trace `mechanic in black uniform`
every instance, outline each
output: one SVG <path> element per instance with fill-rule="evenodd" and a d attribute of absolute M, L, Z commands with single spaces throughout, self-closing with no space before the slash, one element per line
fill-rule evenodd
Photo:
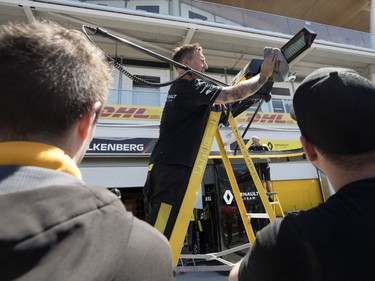
<path fill-rule="evenodd" d="M 224 87 L 214 85 L 209 82 L 191 75 L 187 75 L 172 85 L 169 91 L 161 119 L 159 138 L 152 153 L 147 178 L 144 189 L 146 220 L 162 232 L 169 239 L 189 181 L 190 175 L 203 135 L 210 112 L 211 106 L 215 104 L 225 104 L 244 99 L 257 92 L 270 77 L 273 73 L 277 56 L 274 51 L 264 59 L 260 73 L 249 79 L 232 86 Z M 184 45 L 175 49 L 173 55 L 173 60 L 189 67 L 197 71 L 204 72 L 208 67 L 200 45 L 196 43 Z M 177 68 L 178 75 L 184 74 L 185 69 Z M 165 223 L 159 224 L 160 220 Z"/>
<path fill-rule="evenodd" d="M 343 280 L 374 280 L 375 272 L 374 260 L 375 246 L 374 240 L 375 226 L 375 116 L 374 112 L 375 96 L 375 85 L 352 70 L 339 68 L 323 68 L 315 71 L 306 78 L 297 89 L 293 99 L 294 112 L 292 116 L 296 119 L 301 132 L 301 141 L 308 160 L 326 174 L 336 193 L 324 203 L 312 209 L 294 214 L 289 214 L 282 219 L 278 219 L 257 233 L 256 239 L 244 259 L 235 265 L 230 274 L 230 281 L 277 280 Z"/>
<path fill-rule="evenodd" d="M 269 159 L 265 158 L 261 158 L 263 159 L 258 159 L 257 162 L 254 162 L 254 165 L 262 182 L 265 182 L 267 192 L 272 192 L 271 180 L 270 173 Z M 253 135 L 252 139 L 252 143 L 249 148 L 250 151 L 269 151 L 269 147 L 261 143 L 259 137 Z"/>

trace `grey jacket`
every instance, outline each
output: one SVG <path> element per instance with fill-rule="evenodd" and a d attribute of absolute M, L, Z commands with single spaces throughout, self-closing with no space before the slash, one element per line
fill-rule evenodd
<path fill-rule="evenodd" d="M 83 281 L 94 280 L 102 281 L 111 280 L 158 280 L 162 281 L 173 280 L 173 269 L 169 244 L 165 237 L 146 223 L 134 217 L 131 213 L 126 211 L 122 203 L 114 194 L 102 187 L 90 186 L 68 174 L 48 169 L 34 167 L 0 166 L 0 280 L 55 280 Z"/>

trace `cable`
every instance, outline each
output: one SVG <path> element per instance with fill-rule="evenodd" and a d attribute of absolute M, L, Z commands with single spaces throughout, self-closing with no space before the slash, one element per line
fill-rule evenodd
<path fill-rule="evenodd" d="M 185 76 L 191 73 L 190 72 L 189 70 L 186 71 L 181 75 L 175 79 L 164 83 L 155 83 L 147 81 L 139 77 L 134 75 L 128 71 L 119 63 L 114 60 L 112 61 L 115 68 L 117 69 L 126 76 L 134 81 L 138 82 L 138 83 L 150 86 L 157 87 L 162 87 L 170 85 L 181 79 Z"/>
<path fill-rule="evenodd" d="M 142 84 L 154 87 L 161 87 L 170 85 L 183 78 L 184 76 L 193 74 L 202 79 L 207 80 L 216 85 L 227 86 L 226 84 L 220 81 L 206 75 L 198 71 L 194 70 L 187 66 L 165 57 L 133 43 L 127 40 L 114 35 L 100 28 L 96 28 L 89 26 L 83 25 L 82 29 L 84 33 L 91 43 L 101 50 L 107 58 L 108 61 L 114 65 L 114 67 L 129 78 Z M 175 79 L 168 82 L 162 83 L 153 83 L 140 78 L 134 75 L 125 69 L 121 64 L 117 62 L 111 57 L 97 46 L 97 45 L 91 38 L 86 31 L 87 29 L 93 32 L 97 35 L 115 40 L 127 45 L 135 49 L 174 66 L 184 69 L 185 71 L 184 73 Z"/>
<path fill-rule="evenodd" d="M 244 139 L 245 135 L 246 135 L 247 131 L 252 123 L 255 117 L 262 105 L 264 100 L 262 98 L 259 103 L 255 111 L 252 116 L 250 121 L 249 121 L 247 126 L 244 131 L 242 135 L 242 139 Z M 239 147 L 237 142 L 233 155 L 234 154 L 235 156 L 237 153 L 238 147 Z"/>

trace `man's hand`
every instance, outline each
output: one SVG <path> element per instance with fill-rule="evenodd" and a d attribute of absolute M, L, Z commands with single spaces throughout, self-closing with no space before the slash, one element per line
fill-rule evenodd
<path fill-rule="evenodd" d="M 267 57 L 266 57 L 261 66 L 261 72 L 254 76 L 246 80 L 240 82 L 232 86 L 228 86 L 224 87 L 219 95 L 215 100 L 215 104 L 225 104 L 234 102 L 245 99 L 255 93 L 266 83 L 269 78 L 273 73 L 276 61 L 277 55 L 273 49 Z"/>
<path fill-rule="evenodd" d="M 269 55 L 265 58 L 261 66 L 261 74 L 265 76 L 267 79 L 272 76 L 275 66 L 277 58 L 277 55 L 275 51 L 273 50 L 272 50 Z"/>

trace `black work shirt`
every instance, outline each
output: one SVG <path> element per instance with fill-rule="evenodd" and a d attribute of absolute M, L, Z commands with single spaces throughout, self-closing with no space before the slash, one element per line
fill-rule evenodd
<path fill-rule="evenodd" d="M 269 148 L 265 145 L 261 144 L 263 145 L 258 146 L 254 144 L 251 144 L 249 148 L 249 150 L 254 151 L 269 151 Z"/>
<path fill-rule="evenodd" d="M 244 259 L 240 266 L 239 281 L 266 280 L 296 280 L 300 281 L 307 280 L 338 280 L 343 281 L 348 280 L 374 280 L 375 272 L 374 260 L 375 246 L 374 240 L 375 228 L 375 210 L 374 206 L 375 190 L 375 179 L 369 179 L 348 184 L 342 188 L 326 202 L 312 209 L 294 214 L 289 214 L 284 218 L 272 223 L 257 233 L 257 237 L 249 252 Z"/>
<path fill-rule="evenodd" d="M 159 164 L 185 165 L 191 167 L 193 166 L 202 138 L 210 112 L 211 107 L 223 88 L 222 87 L 213 85 L 203 80 L 199 79 L 191 80 L 181 79 L 172 85 L 169 91 L 161 119 L 159 139 L 152 153 L 150 163 Z"/>

